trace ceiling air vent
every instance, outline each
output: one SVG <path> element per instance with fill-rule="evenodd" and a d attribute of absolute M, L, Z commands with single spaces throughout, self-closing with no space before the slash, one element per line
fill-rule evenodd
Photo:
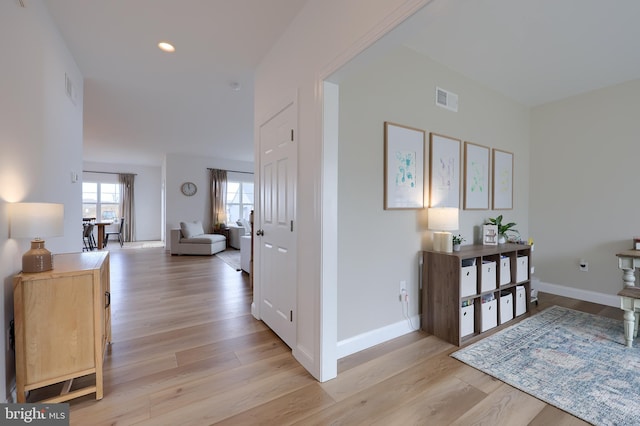
<path fill-rule="evenodd" d="M 458 95 L 443 89 L 439 87 L 436 87 L 436 105 L 450 110 L 456 112 L 458 111 Z"/>

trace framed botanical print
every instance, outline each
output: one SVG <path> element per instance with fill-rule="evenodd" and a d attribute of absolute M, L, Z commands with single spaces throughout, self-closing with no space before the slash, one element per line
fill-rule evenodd
<path fill-rule="evenodd" d="M 513 209 L 513 180 L 514 158 L 513 153 L 497 149 L 493 149 L 493 174 L 492 178 L 493 186 L 493 210 L 509 209 Z"/>
<path fill-rule="evenodd" d="M 384 138 L 385 142 L 384 155 L 384 209 L 424 209 L 424 152 L 426 131 L 389 122 L 384 122 Z"/>
<path fill-rule="evenodd" d="M 430 207 L 460 207 L 460 140 L 452 138 L 447 136 L 431 133 L 430 138 Z"/>
<path fill-rule="evenodd" d="M 490 148 L 469 142 L 465 142 L 464 147 L 464 210 L 485 210 L 489 209 L 489 170 Z"/>

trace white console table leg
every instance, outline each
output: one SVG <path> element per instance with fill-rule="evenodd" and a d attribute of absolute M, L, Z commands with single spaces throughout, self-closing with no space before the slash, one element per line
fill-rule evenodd
<path fill-rule="evenodd" d="M 618 261 L 618 268 L 623 271 L 623 278 L 624 288 L 617 293 L 621 298 L 621 307 L 624 311 L 624 321 L 625 341 L 627 347 L 632 347 L 633 343 L 633 339 L 637 337 L 640 323 L 640 312 L 636 315 L 636 311 L 640 311 L 640 291 L 640 287 L 635 287 L 635 269 L 640 267 L 640 250 L 627 250 L 616 254 Z"/>
<path fill-rule="evenodd" d="M 624 326 L 626 346 L 632 348 L 633 338 L 635 334 L 634 330 L 636 321 L 634 312 L 629 310 L 625 310 L 624 315 Z"/>
<path fill-rule="evenodd" d="M 623 282 L 625 287 L 631 287 L 635 286 L 635 269 L 623 269 Z"/>

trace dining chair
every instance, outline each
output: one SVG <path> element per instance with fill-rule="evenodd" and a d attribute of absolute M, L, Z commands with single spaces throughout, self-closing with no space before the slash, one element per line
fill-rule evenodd
<path fill-rule="evenodd" d="M 118 236 L 118 240 L 120 244 L 121 248 L 122 247 L 124 242 L 123 233 L 124 221 L 126 220 L 123 218 L 121 218 L 119 227 L 117 231 L 105 232 L 104 245 L 103 249 L 104 248 L 106 248 L 108 244 L 109 236 L 111 235 Z"/>
<path fill-rule="evenodd" d="M 93 230 L 94 226 L 92 223 L 83 223 L 83 251 L 89 251 L 93 250 L 97 248 L 93 234 Z"/>

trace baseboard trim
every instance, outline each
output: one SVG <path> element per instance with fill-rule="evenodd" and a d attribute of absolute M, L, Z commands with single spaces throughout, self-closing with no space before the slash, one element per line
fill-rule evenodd
<path fill-rule="evenodd" d="M 541 292 L 567 297 L 614 307 L 620 307 L 620 299 L 618 296 L 600 293 L 588 290 L 579 289 L 545 282 L 540 282 L 536 284 L 536 289 Z"/>
<path fill-rule="evenodd" d="M 312 355 L 307 351 L 297 346 L 292 349 L 292 354 L 295 359 L 311 374 L 319 381 L 321 382 L 319 375 L 320 374 L 316 374 L 317 369 Z"/>
<path fill-rule="evenodd" d="M 378 329 L 373 330 L 342 340 L 337 343 L 337 358 L 339 359 L 360 351 L 367 349 L 376 345 L 412 332 L 418 330 L 420 325 L 420 315 L 415 315 L 411 317 L 412 327 L 407 319 L 401 321 Z"/>
<path fill-rule="evenodd" d="M 342 340 L 337 343 L 337 358 L 339 359 L 409 333 L 417 330 L 410 326 L 408 320 L 404 320 L 378 329 L 373 330 Z M 620 307 L 620 298 L 617 296 L 544 282 L 537 282 L 536 289 L 541 292 L 562 296 L 613 307 Z M 411 319 L 413 325 L 419 327 L 420 321 L 420 315 L 414 315 Z"/>

